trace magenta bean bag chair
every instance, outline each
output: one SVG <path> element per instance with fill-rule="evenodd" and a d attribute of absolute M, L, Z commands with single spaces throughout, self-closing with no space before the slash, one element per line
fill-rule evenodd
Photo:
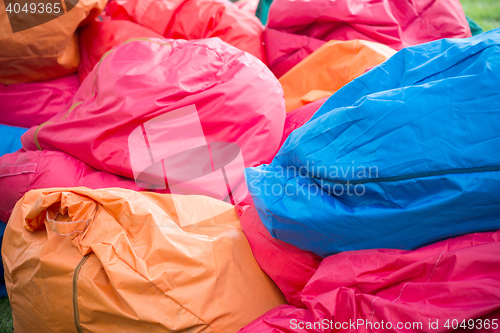
<path fill-rule="evenodd" d="M 244 333 L 249 332 L 295 332 L 328 332 L 339 331 L 335 324 L 344 326 L 342 332 L 368 332 L 370 321 L 375 327 L 370 331 L 413 332 L 419 331 L 432 332 L 443 332 L 457 326 L 456 319 L 459 324 L 470 319 L 479 318 L 473 328 L 479 328 L 479 322 L 485 323 L 488 319 L 490 329 L 494 318 L 499 329 L 498 319 L 500 314 L 500 262 L 500 231 L 495 232 L 470 234 L 446 240 L 412 251 L 384 249 L 348 251 L 325 258 L 302 292 L 301 298 L 307 308 L 303 309 L 288 305 L 283 305 L 272 310 L 238 332 Z M 423 323 L 419 330 L 415 325 L 410 329 L 398 328 L 398 323 Z M 429 324 L 438 321 L 437 325 L 429 329 Z M 380 329 L 383 321 L 386 329 Z M 351 322 L 361 325 L 352 327 Z M 388 322 L 392 326 L 392 330 L 388 329 Z M 314 327 L 315 322 L 321 323 Z"/>
<path fill-rule="evenodd" d="M 359 39 L 378 42 L 399 50 L 405 47 L 419 44 L 443 38 L 464 38 L 472 35 L 459 0 L 379 0 L 369 1 L 349 0 L 274 0 L 269 10 L 268 19 L 265 34 L 266 51 L 268 63 L 275 74 L 280 77 L 308 55 L 321 46 L 324 42 L 332 40 L 346 40 Z"/>
<path fill-rule="evenodd" d="M 61 111 L 65 110 L 79 87 L 79 83 L 77 75 L 71 75 L 42 82 L 12 84 L 7 86 L 0 84 L 0 100 L 1 102 L 0 123 L 7 125 L 27 128 L 39 125 L 52 117 Z"/>

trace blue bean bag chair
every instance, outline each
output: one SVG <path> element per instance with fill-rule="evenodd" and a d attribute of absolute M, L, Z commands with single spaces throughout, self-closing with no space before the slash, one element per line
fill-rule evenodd
<path fill-rule="evenodd" d="M 500 28 L 490 32 L 466 39 L 445 39 L 403 49 L 387 61 L 346 85 L 329 99 L 306 124 L 290 134 L 271 164 L 246 169 L 246 179 L 260 217 L 269 232 L 276 238 L 324 257 L 343 251 L 382 248 L 390 248 L 410 250 L 444 239 L 469 233 L 500 230 Z"/>
<path fill-rule="evenodd" d="M 3 156 L 5 154 L 14 152 L 20 149 L 22 145 L 20 138 L 28 129 L 16 127 L 4 125 L 0 125 L 0 156 Z"/>

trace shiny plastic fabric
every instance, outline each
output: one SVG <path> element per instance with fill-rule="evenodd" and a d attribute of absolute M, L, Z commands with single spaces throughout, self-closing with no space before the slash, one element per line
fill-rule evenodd
<path fill-rule="evenodd" d="M 349 82 L 355 78 L 363 74 L 367 69 L 380 64 L 397 52 L 382 44 L 358 40 L 351 41 L 333 41 L 327 42 L 290 70 L 279 79 L 284 91 L 287 112 L 291 111 L 316 100 L 330 96 Z"/>
<path fill-rule="evenodd" d="M 285 109 L 282 89 L 278 81 L 264 64 L 254 57 L 235 48 L 217 38 L 195 41 L 152 39 L 132 40 L 115 48 L 103 58 L 83 83 L 74 98 L 72 107 L 61 112 L 48 122 L 29 130 L 22 138 L 26 150 L 62 150 L 97 169 L 134 179 L 130 157 L 129 138 L 132 132 L 142 128 L 144 123 L 167 113 L 190 107 L 195 108 L 204 138 L 207 142 L 224 142 L 236 144 L 241 150 L 244 166 L 257 165 L 271 160 L 277 151 L 282 137 L 285 115 Z M 184 139 L 190 139 L 190 128 L 181 122 L 172 127 L 184 131 L 173 138 L 167 133 L 154 139 L 156 145 L 180 150 Z M 183 165 L 188 166 L 193 163 L 188 159 Z M 240 175 L 243 182 L 243 167 Z"/>
<path fill-rule="evenodd" d="M 47 150 L 43 151 L 20 151 L 0 157 L 0 220 L 7 222 L 16 203 L 29 191 L 33 189 L 41 189 L 55 187 L 78 187 L 82 186 L 93 189 L 117 187 L 139 191 L 141 187 L 132 180 L 92 168 L 81 161 L 63 152 Z"/>
<path fill-rule="evenodd" d="M 0 157 L 6 154 L 14 152 L 22 148 L 21 140 L 21 136 L 28 130 L 24 128 L 2 125 L 0 125 Z"/>
<path fill-rule="evenodd" d="M 265 36 L 266 50 L 269 65 L 273 72 L 279 77 L 285 73 L 326 41 L 335 40 L 349 40 L 358 39 L 382 43 L 398 50 L 405 47 L 419 44 L 443 38 L 462 38 L 472 36 L 459 0 L 421 0 L 417 1 L 403 0 L 385 0 L 365 1 L 361 2 L 357 0 L 320 0 L 316 1 L 302 0 L 275 0 L 270 7 Z"/>
<path fill-rule="evenodd" d="M 2 252 L 6 274 L 6 281 L 16 332 L 145 332 L 153 331 L 234 332 L 274 307 L 284 303 L 281 293 L 255 262 L 233 206 L 217 200 L 200 196 L 175 196 L 167 194 L 142 193 L 123 189 L 90 190 L 85 188 L 31 190 L 18 203 L 7 226 Z M 200 211 L 214 213 L 212 217 L 194 224 Z"/>
<path fill-rule="evenodd" d="M 308 309 L 302 309 L 284 305 L 272 310 L 243 329 L 238 332 L 282 332 L 286 333 L 309 332 L 336 332 L 335 324 L 344 326 L 342 332 L 447 332 L 446 322 L 451 327 L 460 325 L 463 320 L 482 318 L 474 327 L 479 328 L 484 319 L 489 319 L 489 329 L 477 329 L 476 332 L 495 332 L 499 329 L 491 329 L 492 319 L 496 319 L 497 325 L 500 312 L 500 265 L 498 253 L 500 249 L 500 232 L 471 234 L 437 243 L 414 251 L 389 250 L 383 249 L 345 252 L 325 258 L 300 295 Z M 325 320 L 329 324 L 306 329 L 307 325 L 311 326 L 318 322 L 323 325 Z M 371 329 L 370 323 L 379 327 L 384 322 L 384 329 Z M 410 322 L 409 329 L 403 325 Z M 393 329 L 387 329 L 389 322 Z M 452 323 L 454 318 L 458 323 Z"/>
<path fill-rule="evenodd" d="M 114 0 L 107 7 L 107 11 L 113 19 L 124 19 L 133 21 L 158 33 L 167 38 L 192 40 L 204 38 L 217 37 L 234 46 L 255 56 L 266 63 L 263 41 L 263 26 L 254 14 L 239 8 L 229 1 L 223 0 L 162 0 L 158 1 L 152 0 Z"/>
<path fill-rule="evenodd" d="M 79 83 L 77 75 L 71 75 L 60 78 L 41 82 L 14 84 L 8 86 L 0 85 L 0 123 L 2 124 L 27 128 L 39 125 L 48 120 L 62 110 L 67 109 L 71 100 L 79 87 Z"/>
<path fill-rule="evenodd" d="M 262 222 L 274 237 L 323 257 L 343 251 L 378 248 L 412 249 L 444 239 L 469 233 L 496 230 L 500 228 L 500 169 L 497 157 L 500 153 L 500 114 L 497 102 L 500 96 L 496 83 L 500 80 L 500 28 L 468 39 L 446 39 L 405 49 L 342 88 L 317 111 L 309 122 L 291 133 L 271 164 L 246 169 L 247 183 Z"/>
<path fill-rule="evenodd" d="M 83 26 L 98 15 L 106 4 L 108 0 L 78 0 L 76 6 L 63 15 L 43 24 L 13 34 L 3 2 L 0 11 L 0 45 L 4 46 L 0 50 L 0 84 L 10 84 L 48 80 L 54 78 L 64 76 L 76 72 L 80 59 L 78 43 L 78 38 L 75 32 L 79 26 Z"/>
<path fill-rule="evenodd" d="M 78 75 L 81 83 L 85 79 L 104 54 L 115 46 L 133 38 L 148 37 L 161 38 L 161 35 L 147 28 L 132 22 L 123 20 L 110 21 L 108 17 L 104 16 L 105 21 L 101 21 L 95 20 L 80 30 L 80 42 L 81 60 L 78 69 Z"/>

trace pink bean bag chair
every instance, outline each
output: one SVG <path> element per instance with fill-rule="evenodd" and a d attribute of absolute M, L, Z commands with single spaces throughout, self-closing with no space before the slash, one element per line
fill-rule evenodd
<path fill-rule="evenodd" d="M 385 0 L 365 1 L 361 2 L 357 0 L 319 0 L 315 1 L 303 0 L 274 0 L 269 10 L 268 19 L 265 35 L 266 51 L 269 66 L 278 77 L 282 75 L 322 45 L 325 41 L 359 39 L 377 42 L 387 45 L 397 50 L 405 47 L 419 44 L 443 38 L 461 38 L 470 37 L 471 33 L 464 13 L 459 0 Z"/>
<path fill-rule="evenodd" d="M 204 38 L 217 37 L 230 44 L 257 57 L 266 63 L 263 41 L 263 35 L 264 27 L 258 18 L 253 14 L 226 0 L 116 0 L 109 3 L 106 9 L 109 15 L 114 19 L 130 20 L 150 29 L 168 38 L 193 40 Z"/>
<path fill-rule="evenodd" d="M 12 84 L 7 86 L 0 84 L 0 100 L 1 102 L 0 123 L 7 125 L 27 128 L 39 125 L 52 117 L 62 110 L 65 110 L 79 87 L 79 83 L 77 75 L 71 75 L 42 82 Z"/>
<path fill-rule="evenodd" d="M 254 57 L 215 38 L 193 41 L 138 38 L 130 40 L 108 52 L 85 80 L 75 96 L 71 107 L 62 111 L 45 124 L 31 128 L 22 138 L 25 150 L 47 150 L 64 151 L 96 169 L 148 183 L 145 188 L 167 189 L 177 185 L 175 194 L 199 194 L 211 196 L 235 204 L 243 202 L 244 190 L 228 193 L 226 186 L 232 189 L 245 187 L 243 168 L 269 162 L 275 155 L 281 142 L 285 118 L 283 91 L 278 81 L 265 65 Z M 215 188 L 209 188 L 216 182 Z"/>
<path fill-rule="evenodd" d="M 336 331 L 349 332 L 389 331 L 394 332 L 447 332 L 472 319 L 477 319 L 472 327 L 483 332 L 493 332 L 499 330 L 500 301 L 500 231 L 494 232 L 470 234 L 436 243 L 413 251 L 407 251 L 387 249 L 348 251 L 325 258 L 302 292 L 300 297 L 308 309 L 302 309 L 287 305 L 277 307 L 238 332 L 332 332 Z M 480 325 L 484 328 L 487 321 L 489 326 L 481 330 Z M 404 327 L 407 322 L 410 326 Z"/>

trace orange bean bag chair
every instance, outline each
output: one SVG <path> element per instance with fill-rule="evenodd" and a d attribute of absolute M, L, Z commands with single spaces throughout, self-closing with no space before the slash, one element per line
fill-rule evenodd
<path fill-rule="evenodd" d="M 21 9 L 18 15 L 13 12 L 8 16 L 4 2 L 0 2 L 0 45 L 5 46 L 0 49 L 0 84 L 10 84 L 48 80 L 54 78 L 64 76 L 76 72 L 80 60 L 78 38 L 75 32 L 79 26 L 83 26 L 98 15 L 106 4 L 108 0 L 87 0 L 71 1 L 64 1 L 65 6 L 57 6 L 58 13 L 50 6 L 51 14 L 37 13 L 31 14 L 30 10 L 26 15 Z M 76 7 L 71 3 L 76 2 Z"/>
<path fill-rule="evenodd" d="M 94 190 L 83 188 L 31 190 L 17 203 L 6 229 L 2 251 L 6 281 L 16 332 L 97 332 L 235 332 L 269 310 L 285 302 L 278 288 L 256 263 L 233 206 L 224 202 L 201 196 L 178 196 L 167 194 L 143 193 L 117 188 Z"/>
<path fill-rule="evenodd" d="M 383 62 L 397 52 L 386 45 L 373 42 L 358 40 L 351 40 L 349 41 L 330 41 L 324 44 L 294 67 L 279 79 L 284 91 L 287 112 L 291 111 L 314 101 L 330 96 L 350 81 L 364 73 L 367 69 L 377 65 Z"/>

